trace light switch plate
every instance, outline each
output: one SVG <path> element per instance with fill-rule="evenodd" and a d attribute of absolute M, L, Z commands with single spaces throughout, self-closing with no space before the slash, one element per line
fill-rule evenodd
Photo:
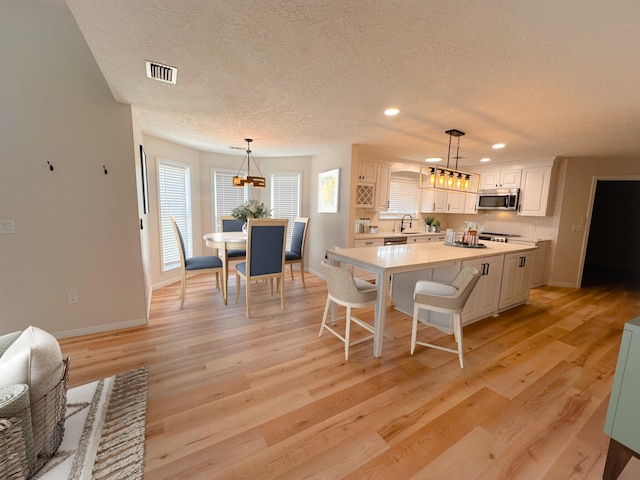
<path fill-rule="evenodd" d="M 0 219 L 0 234 L 11 234 L 15 233 L 15 221 L 12 219 Z"/>

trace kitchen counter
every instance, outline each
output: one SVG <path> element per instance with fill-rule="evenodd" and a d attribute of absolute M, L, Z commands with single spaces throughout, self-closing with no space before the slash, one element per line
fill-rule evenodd
<path fill-rule="evenodd" d="M 420 237 L 429 236 L 440 236 L 444 235 L 444 232 L 435 233 L 429 232 L 425 232 L 413 231 L 408 233 L 392 232 L 384 232 L 361 234 L 354 234 L 354 239 L 357 240 L 388 238 Z"/>
<path fill-rule="evenodd" d="M 412 296 L 415 285 L 416 276 L 426 280 L 441 281 L 434 273 L 446 275 L 451 278 L 441 280 L 445 282 L 450 281 L 454 274 L 465 264 L 473 265 L 484 273 L 495 273 L 493 302 L 489 310 L 495 315 L 499 309 L 505 309 L 528 301 L 529 291 L 530 262 L 524 262 L 525 257 L 531 258 L 538 247 L 504 243 L 486 242 L 486 248 L 459 248 L 447 246 L 439 242 L 430 242 L 407 245 L 387 246 L 370 246 L 332 250 L 327 251 L 329 263 L 337 262 L 349 264 L 371 272 L 375 275 L 375 284 L 378 289 L 374 317 L 374 356 L 379 357 L 382 352 L 383 334 L 391 276 L 395 277 L 392 298 L 399 311 L 411 312 L 412 308 L 403 308 L 398 304 L 405 303 L 395 295 L 397 291 L 407 295 L 407 303 L 413 303 Z M 494 259 L 498 259 L 498 267 L 490 269 L 484 265 Z M 502 288 L 503 264 L 505 271 L 506 284 Z M 473 315 L 473 320 L 487 315 L 483 313 Z M 517 296 L 512 292 L 518 286 Z M 485 297 L 478 292 L 475 296 Z"/>

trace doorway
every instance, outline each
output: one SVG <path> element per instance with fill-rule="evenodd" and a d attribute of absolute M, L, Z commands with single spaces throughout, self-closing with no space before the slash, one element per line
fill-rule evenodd
<path fill-rule="evenodd" d="M 640 288 L 640 181 L 626 180 L 597 180 L 582 279 L 582 287 L 599 286 L 617 286 L 633 288 Z"/>

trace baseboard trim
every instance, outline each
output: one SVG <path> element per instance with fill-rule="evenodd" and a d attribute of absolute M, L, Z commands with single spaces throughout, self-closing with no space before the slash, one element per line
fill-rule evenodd
<path fill-rule="evenodd" d="M 94 326 L 51 333 L 55 338 L 59 339 L 79 336 L 97 333 L 101 333 L 116 330 L 118 330 L 147 325 L 147 321 L 145 317 L 140 319 L 137 319 L 128 321 Z"/>

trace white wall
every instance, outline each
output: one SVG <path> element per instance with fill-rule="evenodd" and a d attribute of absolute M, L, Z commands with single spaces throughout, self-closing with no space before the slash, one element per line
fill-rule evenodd
<path fill-rule="evenodd" d="M 180 281 L 180 273 L 178 269 L 167 272 L 161 271 L 161 254 L 156 162 L 158 158 L 172 161 L 187 165 L 191 167 L 192 207 L 192 223 L 194 243 L 194 255 L 208 255 L 213 254 L 202 239 L 204 234 L 215 231 L 213 208 L 212 185 L 212 169 L 219 168 L 236 172 L 240 167 L 244 154 L 233 155 L 199 151 L 145 134 L 144 142 L 149 168 L 149 183 L 151 211 L 148 217 L 149 229 L 149 245 L 151 282 L 155 288 Z M 276 172 L 301 172 L 303 181 L 302 188 L 302 216 L 310 216 L 311 168 L 311 157 L 274 157 L 264 158 L 256 157 L 261 172 L 267 179 L 267 189 L 251 189 L 250 196 L 263 202 L 270 208 L 270 189 L 269 174 Z M 312 236 L 308 238 L 307 252 L 313 243 Z M 310 228 L 312 232 L 315 227 L 312 222 Z"/>
<path fill-rule="evenodd" d="M 16 234 L 0 235 L 0 334 L 36 325 L 61 337 L 146 323 L 144 280 L 140 241 L 132 118 L 130 106 L 116 104 L 68 9 L 46 2 L 31 0 L 4 0 L 0 5 L 0 61 L 7 69 L 0 90 L 0 219 L 15 219 Z M 71 290 L 78 290 L 79 304 L 67 304 L 67 293 Z M 56 168 L 52 173 L 48 168 L 47 160 Z M 103 164 L 108 168 L 108 175 L 103 174 Z"/>
<path fill-rule="evenodd" d="M 640 175 L 640 158 L 570 158 L 567 165 L 565 190 L 562 202 L 557 244 L 552 274 L 552 284 L 556 285 L 576 287 L 580 285 L 582 269 L 581 265 L 588 235 L 588 228 L 583 231 L 573 231 L 573 226 L 580 224 L 583 218 L 589 225 L 592 202 L 592 189 L 594 178 L 599 176 L 606 177 L 616 176 L 623 177 Z M 620 206 L 628 211 L 628 216 L 630 223 L 640 221 L 637 204 L 633 205 Z M 623 225 L 611 225 L 612 232 L 624 229 Z M 624 239 L 628 241 L 638 243 L 637 239 Z"/>
<path fill-rule="evenodd" d="M 311 221 L 310 231 L 314 235 L 308 240 L 314 247 L 309 249 L 309 269 L 313 274 L 322 275 L 321 264 L 324 259 L 325 251 L 337 246 L 348 247 L 348 232 L 351 190 L 351 169 L 352 147 L 346 146 L 319 155 L 315 155 L 312 160 L 310 201 L 311 207 L 310 221 Z M 318 173 L 340 168 L 338 213 L 317 213 L 318 186 Z"/>

